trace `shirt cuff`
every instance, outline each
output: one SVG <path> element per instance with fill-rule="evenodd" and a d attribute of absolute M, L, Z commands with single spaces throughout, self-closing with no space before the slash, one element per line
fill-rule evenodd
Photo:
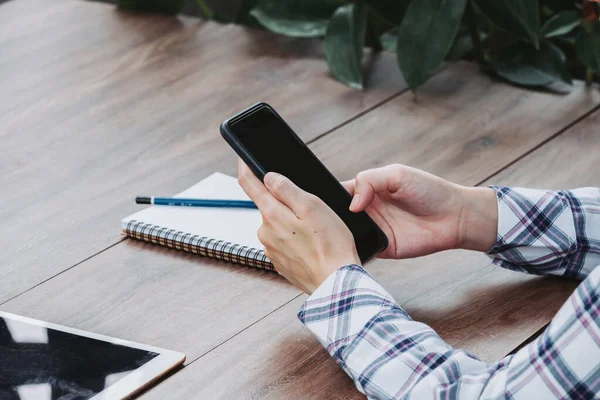
<path fill-rule="evenodd" d="M 498 204 L 498 228 L 496 244 L 486 253 L 492 258 L 494 263 L 511 270 L 542 275 L 562 275 L 565 271 L 565 256 L 571 252 L 577 245 L 577 240 L 574 221 L 567 192 L 496 186 L 490 186 L 496 193 Z"/>
<path fill-rule="evenodd" d="M 299 320 L 310 329 L 322 345 L 327 348 L 330 353 L 334 353 L 338 342 L 345 340 L 359 333 L 372 318 L 384 309 L 394 309 L 407 320 L 411 320 L 409 316 L 400 308 L 390 294 L 377 283 L 366 270 L 357 265 L 347 265 L 342 267 L 328 277 L 313 293 L 305 302 L 298 313 Z M 345 323 L 335 323 L 341 320 Z M 339 363 L 340 358 L 336 357 Z"/>

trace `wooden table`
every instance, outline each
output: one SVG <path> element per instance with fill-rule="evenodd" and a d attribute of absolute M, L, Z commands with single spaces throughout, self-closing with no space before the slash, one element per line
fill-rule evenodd
<path fill-rule="evenodd" d="M 361 398 L 350 381 L 296 318 L 296 312 L 306 296 L 273 273 L 243 268 L 121 238 L 119 220 L 137 209 L 131 199 L 138 193 L 177 193 L 216 171 L 235 174 L 235 156 L 218 134 L 219 121 L 259 99 L 273 104 L 339 179 L 351 178 L 360 170 L 392 163 L 406 163 L 466 185 L 498 184 L 553 188 L 599 185 L 600 92 L 577 82 L 568 96 L 514 88 L 479 72 L 476 65 L 462 62 L 445 66 L 415 95 L 407 91 L 391 54 L 369 56 L 367 90 L 360 92 L 346 88 L 329 77 L 319 41 L 285 39 L 268 33 L 192 19 L 122 13 L 107 5 L 73 0 L 16 0 L 0 5 L 0 241 L 0 310 L 180 351 L 188 355 L 185 367 L 144 394 L 142 398 Z M 565 280 L 528 276 L 494 267 L 484 255 L 465 251 L 451 251 L 417 259 L 373 262 L 366 266 L 413 317 L 429 324 L 450 344 L 472 351 L 486 361 L 497 360 L 515 349 L 546 325 L 577 284 Z"/>

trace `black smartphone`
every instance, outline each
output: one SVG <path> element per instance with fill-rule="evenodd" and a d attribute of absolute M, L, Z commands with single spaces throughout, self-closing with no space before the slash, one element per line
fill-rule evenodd
<path fill-rule="evenodd" d="M 344 222 L 353 234 L 359 256 L 363 263 L 387 247 L 388 240 L 385 234 L 366 212 L 354 213 L 349 210 L 352 197 L 339 182 L 271 106 L 265 103 L 259 103 L 252 106 L 222 123 L 220 129 L 223 137 L 262 182 L 267 172 L 277 172 L 287 177 L 299 187 L 323 200 Z"/>

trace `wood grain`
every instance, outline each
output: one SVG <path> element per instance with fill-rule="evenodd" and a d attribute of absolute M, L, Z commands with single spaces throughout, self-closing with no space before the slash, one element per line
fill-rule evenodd
<path fill-rule="evenodd" d="M 464 251 L 451 251 L 417 259 L 388 262 L 377 261 L 369 266 L 370 271 L 415 319 L 429 324 L 451 345 L 471 351 L 488 363 L 501 358 L 547 323 L 578 284 L 566 279 L 528 276 L 490 265 L 482 254 Z M 188 366 L 179 373 L 147 393 L 143 399 L 178 398 L 242 398 L 263 399 L 294 398 L 311 399 L 336 398 L 338 393 L 343 393 L 344 398 L 362 398 L 358 392 L 350 393 L 352 385 L 343 372 L 331 359 L 327 359 L 327 353 L 294 316 L 306 296 L 302 295 Z M 484 183 L 559 189 L 600 185 L 600 166 L 597 155 L 600 151 L 600 135 L 596 128 L 600 122 L 600 111 Z"/>
<path fill-rule="evenodd" d="M 184 369 L 163 384 L 149 391 L 140 398 L 201 399 L 251 399 L 255 400 L 280 399 L 355 399 L 364 398 L 354 387 L 352 381 L 335 363 L 312 335 L 294 316 L 306 297 L 301 296 L 246 330 L 220 347 Z"/>
<path fill-rule="evenodd" d="M 453 181 L 473 185 L 481 182 L 511 161 L 519 157 L 553 135 L 600 103 L 600 92 L 586 88 L 582 82 L 576 82 L 571 93 L 566 96 L 533 91 L 499 83 L 485 74 L 479 73 L 477 65 L 461 62 L 442 71 L 418 92 L 416 97 L 408 93 L 389 102 L 340 130 L 339 135 L 329 135 L 316 142 L 313 149 L 339 179 L 353 178 L 359 171 L 393 163 L 401 163 L 418 167 Z"/>
<path fill-rule="evenodd" d="M 308 382 L 321 382 L 321 374 L 334 382 L 347 381 L 327 358 L 313 340 L 306 338 L 300 347 L 280 343 L 275 330 L 268 330 L 260 319 L 270 313 L 285 325 L 290 324 L 290 336 L 299 329 L 291 305 L 275 311 L 300 293 L 276 275 L 228 265 L 138 243 L 127 241 L 117 245 L 4 304 L 2 309 L 101 333 L 183 351 L 191 362 L 253 324 L 263 327 L 265 342 L 276 343 L 271 350 L 256 347 L 256 356 L 273 362 L 272 368 L 261 372 L 254 358 L 245 356 L 253 344 L 240 332 L 241 343 L 232 347 L 241 369 L 230 367 L 233 375 L 223 375 L 239 383 L 225 386 L 224 398 L 246 392 L 259 397 L 278 396 L 282 390 L 292 394 L 318 397 L 329 390 L 308 389 Z M 403 95 L 315 142 L 312 147 L 339 176 L 348 177 L 377 160 L 376 150 L 394 146 L 397 154 L 393 161 L 410 161 L 415 166 L 440 172 L 451 166 L 458 182 L 469 183 L 490 175 L 592 108 L 598 101 L 597 95 L 585 92 L 578 85 L 573 95 L 563 97 L 524 91 L 493 82 L 463 63 L 450 67 L 423 89 L 419 103 L 414 103 L 412 94 Z M 525 291 L 539 280 L 505 271 L 497 272 L 480 253 L 449 252 L 426 258 L 393 263 L 375 262 L 368 266 L 410 312 L 444 332 L 451 343 L 465 346 L 488 360 L 495 358 L 509 347 L 515 346 L 547 321 L 556 308 L 545 314 L 538 309 L 523 310 L 522 303 L 531 299 Z M 206 364 L 198 371 L 189 386 L 176 379 L 185 369 L 156 388 L 160 396 L 175 389 L 170 382 L 175 381 L 181 397 L 196 394 L 206 383 L 204 376 L 221 382 Z M 545 282 L 532 296 L 545 296 L 558 305 L 571 286 L 560 292 Z M 471 143 L 484 133 L 499 139 L 501 150 L 493 150 L 493 144 L 481 151 Z M 156 160 L 154 173 L 157 180 L 146 185 L 172 185 L 167 179 L 182 180 L 176 176 L 161 177 L 160 167 L 170 160 Z M 319 378 L 305 365 L 297 365 L 294 361 L 308 358 L 319 372 Z M 553 112 L 539 121 L 537 102 Z M 290 348 L 283 361 L 273 351 L 283 346 Z M 469 157 L 496 158 L 473 169 L 476 161 Z M 161 142 L 148 143 L 148 152 L 159 152 Z M 508 129 L 517 116 L 530 122 L 519 121 L 519 129 Z M 450 86 L 445 92 L 425 97 L 440 86 Z M 201 165 L 205 168 L 219 168 L 222 164 L 215 162 Z M 237 379 L 242 368 L 249 371 L 246 379 Z M 486 125 L 471 123 L 474 116 L 486 121 Z M 531 110 L 531 115 L 521 114 L 519 107 Z M 403 141 L 390 129 L 397 126 Z M 366 130 L 373 138 L 356 136 Z M 168 173 L 184 173 L 173 166 Z M 413 130 L 426 136 L 419 141 Z M 217 387 L 208 384 L 207 395 Z M 392 161 L 389 155 L 378 162 Z M 494 341 L 496 333 L 505 339 Z M 216 354 L 230 347 L 221 346 Z M 438 136 L 427 135 L 433 129 Z M 395 117 L 402 123 L 392 124 Z M 485 126 L 496 127 L 487 132 Z M 486 155 L 470 155 L 479 151 Z"/>
<path fill-rule="evenodd" d="M 120 241 L 119 220 L 137 209 L 132 200 L 136 194 L 170 195 L 190 186 L 215 171 L 235 172 L 234 154 L 218 134 L 219 121 L 261 99 L 273 104 L 305 140 L 311 140 L 404 89 L 392 55 L 375 56 L 369 64 L 373 73 L 365 92 L 350 90 L 329 77 L 319 41 L 293 40 L 232 25 L 220 25 L 189 18 L 175 18 L 119 12 L 107 4 L 77 1 L 46 2 L 41 0 L 22 0 L 3 4 L 0 10 L 0 87 L 0 186 L 3 192 L 0 201 L 0 275 L 0 303 L 7 300 Z"/>
<path fill-rule="evenodd" d="M 335 363 L 307 329 L 294 316 L 307 296 L 303 295 L 267 317 L 193 363 L 144 395 L 143 399 L 171 398 L 175 399 L 200 398 L 222 399 L 241 398 L 266 400 L 283 398 L 306 399 L 364 398 L 346 375 Z M 468 261 L 478 262 L 483 260 L 459 254 L 455 257 L 463 259 L 463 264 L 452 264 L 442 257 L 432 257 L 415 265 L 400 263 L 384 267 L 406 271 L 406 267 L 422 268 L 431 265 L 431 272 L 437 275 L 442 268 L 456 272 L 455 279 L 445 279 L 442 283 L 453 287 L 454 293 L 446 292 L 439 298 L 435 297 L 432 304 L 428 304 L 431 297 L 404 306 L 417 319 L 427 322 L 453 345 L 474 351 L 488 361 L 494 360 L 501 349 L 535 331 L 529 325 L 539 323 L 538 310 L 526 309 L 521 302 L 531 299 L 522 293 L 540 286 L 541 278 L 521 277 L 508 271 L 494 272 L 494 266 L 480 268 L 476 263 L 466 266 Z M 550 295 L 551 307 L 560 302 L 561 295 L 573 289 L 563 281 L 543 285 L 545 290 L 536 290 L 533 296 Z M 483 275 L 464 280 L 456 280 L 462 271 L 472 273 L 481 268 Z M 419 285 L 419 280 L 407 273 L 406 284 Z M 393 295 L 400 300 L 404 298 L 401 291 L 394 289 Z M 488 318 L 481 318 L 482 310 L 491 310 Z M 450 305 L 443 304 L 443 298 L 452 300 Z M 440 264 L 425 264 L 436 261 Z M 556 294 L 558 287 L 562 292 Z"/>
<path fill-rule="evenodd" d="M 312 140 L 396 94 L 403 86 L 391 55 L 372 60 L 373 76 L 365 93 L 346 89 L 328 76 L 318 42 L 280 38 L 267 33 L 187 19 L 119 13 L 107 5 L 65 0 L 47 5 L 41 0 L 20 0 L 0 6 L 0 83 L 4 89 L 0 95 L 0 184 L 4 193 L 0 201 L 0 274 L 0 302 L 19 296 L 1 305 L 6 311 L 186 352 L 189 362 L 202 357 L 149 392 L 147 397 L 166 398 L 255 398 L 346 398 L 357 395 L 350 382 L 295 318 L 300 293 L 276 275 L 208 260 L 128 240 L 106 249 L 120 240 L 118 220 L 136 209 L 131 200 L 137 193 L 170 194 L 186 188 L 214 171 L 234 173 L 234 156 L 217 134 L 219 121 L 258 99 L 272 103 L 305 140 Z M 578 84 L 568 97 L 527 91 L 495 82 L 464 62 L 445 69 L 415 96 L 406 93 L 315 142 L 311 147 L 340 178 L 350 178 L 359 170 L 394 162 L 411 164 L 465 184 L 477 184 L 552 136 L 600 103 L 599 94 Z M 500 357 L 545 323 L 574 286 L 570 282 L 529 277 L 493 268 L 481 253 L 449 252 L 425 258 L 395 262 L 374 262 L 368 267 L 413 316 L 432 325 L 451 343 L 471 350 L 488 361 Z M 522 185 L 589 185 L 599 175 L 591 155 L 599 140 L 587 137 L 566 142 L 567 148 L 554 151 L 550 161 L 543 155 L 557 140 L 551 142 L 498 176 L 499 182 Z M 584 136 L 578 125 L 568 135 Z"/>

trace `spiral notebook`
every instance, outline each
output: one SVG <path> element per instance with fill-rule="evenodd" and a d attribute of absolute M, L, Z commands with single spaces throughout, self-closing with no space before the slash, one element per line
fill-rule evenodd
<path fill-rule="evenodd" d="M 125 218 L 121 222 L 123 233 L 129 237 L 167 247 L 246 266 L 269 270 L 274 270 L 273 265 L 264 254 L 263 248 L 256 235 L 262 221 L 259 211 L 255 209 L 213 208 L 191 207 L 151 206 Z M 192 198 L 249 200 L 234 178 L 220 173 L 216 173 L 173 197 Z"/>

